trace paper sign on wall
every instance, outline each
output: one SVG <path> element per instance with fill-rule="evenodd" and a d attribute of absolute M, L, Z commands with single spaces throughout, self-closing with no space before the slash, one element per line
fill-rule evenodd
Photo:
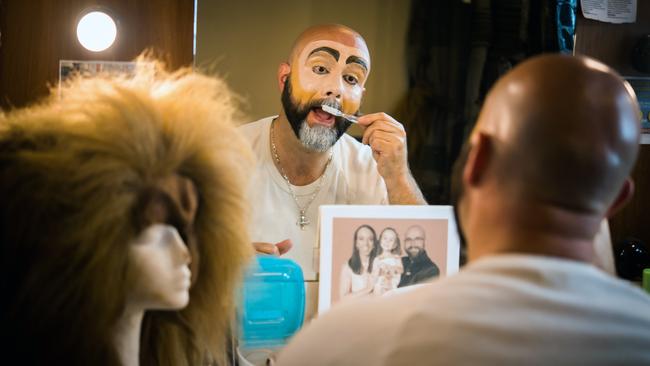
<path fill-rule="evenodd" d="M 637 0 L 581 0 L 582 13 L 585 18 L 603 22 L 619 24 L 622 23 L 634 23 L 636 20 Z"/>

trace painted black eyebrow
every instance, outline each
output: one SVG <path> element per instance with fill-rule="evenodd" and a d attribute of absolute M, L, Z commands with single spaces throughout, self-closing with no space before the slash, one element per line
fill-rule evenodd
<path fill-rule="evenodd" d="M 346 64 L 353 63 L 357 63 L 367 71 L 368 70 L 368 66 L 366 62 L 363 58 L 356 56 L 349 56 L 346 60 Z"/>
<path fill-rule="evenodd" d="M 311 51 L 309 55 L 310 56 L 315 53 L 322 51 L 329 53 L 332 57 L 333 56 L 336 61 L 338 61 L 340 57 L 340 53 L 336 50 L 329 47 L 320 47 Z"/>

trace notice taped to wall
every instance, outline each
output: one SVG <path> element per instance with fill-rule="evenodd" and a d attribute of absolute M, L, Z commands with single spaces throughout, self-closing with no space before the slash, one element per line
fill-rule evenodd
<path fill-rule="evenodd" d="M 62 84 L 74 77 L 90 77 L 101 74 L 111 76 L 123 75 L 128 76 L 132 76 L 135 72 L 136 62 L 108 61 L 92 61 L 70 60 L 59 60 L 59 93 L 61 88 Z"/>
<path fill-rule="evenodd" d="M 634 23 L 636 20 L 637 0 L 581 0 L 581 5 L 582 13 L 585 18 L 603 22 L 619 24 L 622 23 Z"/>
<path fill-rule="evenodd" d="M 134 62 L 110 61 L 90 61 L 68 60 L 59 60 L 59 84 L 63 83 L 74 75 L 88 76 L 88 77 L 100 74 L 111 75 L 118 75 L 123 74 L 129 76 L 134 74 L 136 63 Z"/>

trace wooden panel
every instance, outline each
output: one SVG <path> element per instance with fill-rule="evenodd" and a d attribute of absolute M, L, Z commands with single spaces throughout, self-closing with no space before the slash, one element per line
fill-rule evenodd
<path fill-rule="evenodd" d="M 193 34 L 194 2 L 189 0 L 99 0 L 95 1 L 87 0 L 0 0 L 0 31 L 2 35 L 2 43 L 0 47 L 0 105 L 4 108 L 11 106 L 23 106 L 46 94 L 48 84 L 55 85 L 58 80 L 58 60 L 63 59 L 129 61 L 147 48 L 155 49 L 173 68 L 193 63 Z M 91 7 L 100 7 L 113 16 L 118 26 L 118 37 L 112 47 L 105 51 L 96 53 L 85 50 L 76 40 L 76 24 L 81 12 Z"/>
<path fill-rule="evenodd" d="M 638 72 L 631 67 L 630 57 L 633 47 L 638 38 L 650 33 L 650 1 L 639 1 L 637 4 L 637 19 L 635 23 L 625 24 L 610 24 L 587 19 L 579 15 L 577 21 L 575 50 L 576 54 L 584 54 L 597 59 L 607 64 L 616 69 L 623 75 L 629 76 L 634 75 L 645 75 Z"/>
<path fill-rule="evenodd" d="M 624 76 L 650 76 L 649 74 L 643 74 L 633 69 L 631 65 L 630 56 L 635 42 L 641 37 L 650 33 L 650 1 L 638 1 L 637 22 L 630 24 L 609 24 L 586 19 L 580 15 L 577 20 L 576 53 L 591 56 L 615 68 Z M 630 203 L 610 221 L 612 238 L 615 244 L 625 237 L 636 237 L 650 244 L 650 145 L 641 145 L 640 154 L 632 176 L 635 181 L 636 189 L 635 195 Z"/>

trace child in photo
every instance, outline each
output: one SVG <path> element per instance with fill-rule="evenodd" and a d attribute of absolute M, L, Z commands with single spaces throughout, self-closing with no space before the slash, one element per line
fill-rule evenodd
<path fill-rule="evenodd" d="M 399 238 L 395 229 L 388 227 L 381 232 L 379 239 L 379 255 L 374 259 L 372 276 L 375 281 L 373 292 L 376 295 L 381 295 L 388 291 L 397 288 L 403 271 L 403 267 L 401 259 L 401 247 Z"/>

